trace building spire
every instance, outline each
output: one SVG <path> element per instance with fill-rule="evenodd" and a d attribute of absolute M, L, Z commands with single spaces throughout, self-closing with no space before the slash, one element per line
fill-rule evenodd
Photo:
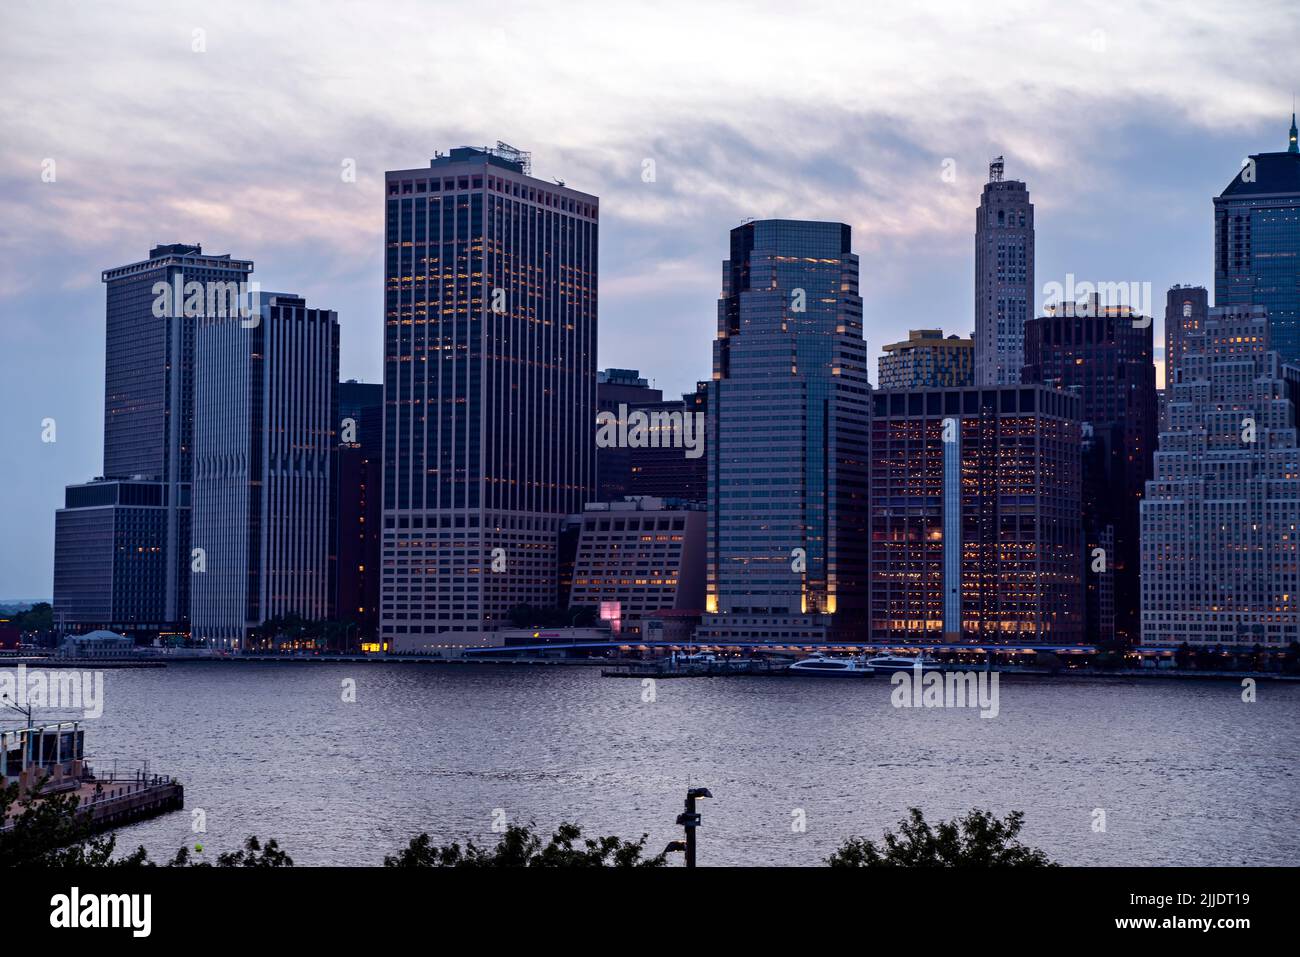
<path fill-rule="evenodd" d="M 1300 146 L 1298 146 L 1297 137 L 1296 115 L 1294 106 L 1294 95 L 1293 97 L 1293 108 L 1292 121 L 1289 133 L 1289 139 L 1288 152 L 1293 153 L 1300 152 Z"/>

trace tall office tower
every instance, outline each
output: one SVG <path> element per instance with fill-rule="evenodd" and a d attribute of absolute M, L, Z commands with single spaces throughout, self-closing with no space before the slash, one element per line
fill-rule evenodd
<path fill-rule="evenodd" d="M 500 641 L 496 633 L 514 606 L 553 607 L 556 599 L 557 541 L 561 522 L 590 500 L 595 488 L 598 200 L 593 196 L 530 176 L 529 156 L 500 143 L 496 148 L 458 148 L 434 158 L 428 168 L 387 172 L 386 226 L 384 515 L 381 639 L 398 648 L 438 652 Z"/>
<path fill-rule="evenodd" d="M 942 329 L 910 330 L 907 340 L 883 345 L 883 354 L 878 361 L 878 388 L 884 390 L 956 387 L 974 385 L 974 344 L 972 339 L 963 339 L 957 335 L 943 336 Z"/>
<path fill-rule="evenodd" d="M 1300 527 L 1300 449 L 1297 445 L 1297 395 L 1300 388 L 1300 370 L 1285 364 L 1271 345 L 1272 324 L 1264 306 L 1212 307 L 1202 329 L 1187 335 L 1187 348 L 1169 387 L 1169 429 L 1160 435 L 1154 475 L 1142 504 L 1142 623 L 1144 644 L 1279 647 L 1300 639 L 1300 560 L 1297 556 L 1297 531 Z"/>
<path fill-rule="evenodd" d="M 709 462 L 708 590 L 701 639 L 722 640 L 734 635 L 776 639 L 852 636 L 865 624 L 866 547 L 865 532 L 866 453 L 869 386 L 856 255 L 851 252 L 851 227 L 840 223 L 768 220 L 748 223 L 730 231 L 730 257 L 724 262 L 712 385 L 708 400 L 707 455 Z"/>
<path fill-rule="evenodd" d="M 205 253 L 199 245 L 166 244 L 151 248 L 148 259 L 103 271 L 106 288 L 106 335 L 104 476 L 89 485 L 70 486 L 56 522 L 55 617 L 59 629 L 74 632 L 106 627 L 147 639 L 188 628 L 190 569 L 190 491 L 194 417 L 193 396 L 194 327 L 200 314 L 236 313 L 254 263 Z"/>
<path fill-rule="evenodd" d="M 193 505 L 193 545 L 203 553 L 192 577 L 191 610 L 193 637 L 220 648 L 243 648 L 253 630 L 270 620 L 296 615 L 309 620 L 325 619 L 330 613 L 333 454 L 336 441 L 339 327 L 336 312 L 308 307 L 302 297 L 263 292 L 253 295 L 246 318 L 206 316 L 199 320 L 195 338 L 195 435 Z"/>
<path fill-rule="evenodd" d="M 1220 196 L 1214 199 L 1215 231 L 1215 306 L 1262 305 L 1268 309 L 1271 347 L 1289 364 L 1300 364 L 1300 154 L 1296 147 L 1294 114 L 1288 151 L 1253 154 Z"/>
<path fill-rule="evenodd" d="M 1021 380 L 1073 391 L 1081 398 L 1085 437 L 1083 518 L 1086 549 L 1081 557 L 1088 587 L 1087 638 L 1092 642 L 1116 639 L 1136 645 L 1140 639 L 1140 502 L 1152 471 L 1159 416 L 1153 352 L 1153 320 L 1124 305 L 1102 305 L 1095 297 L 1085 304 L 1063 303 L 1048 309 L 1048 314 L 1031 320 L 1026 327 L 1026 363 Z"/>
<path fill-rule="evenodd" d="M 358 627 L 357 637 L 368 643 L 377 638 L 380 589 L 380 532 L 382 524 L 382 494 L 383 386 L 350 380 L 339 384 L 339 438 L 335 458 L 335 588 L 332 604 L 334 618 L 354 622 Z"/>
<path fill-rule="evenodd" d="M 872 397 L 870 495 L 870 639 L 885 642 L 935 641 L 988 643 L 1075 644 L 1084 640 L 1081 547 L 1080 398 L 1068 392 L 1037 385 L 874 393 Z"/>
<path fill-rule="evenodd" d="M 643 404 L 635 408 L 649 418 L 652 431 L 660 434 L 647 444 L 628 448 L 628 462 L 630 470 L 630 495 L 703 503 L 707 500 L 708 473 L 706 455 L 695 453 L 684 445 L 687 432 L 700 443 L 696 451 L 703 453 L 707 446 L 708 381 L 698 382 L 694 393 L 684 393 L 681 400 Z M 693 425 L 688 425 L 683 416 L 693 416 Z"/>
<path fill-rule="evenodd" d="M 981 385 L 994 385 L 1018 382 L 1023 362 L 1023 327 L 1035 308 L 1034 233 L 1034 211 L 1025 182 L 1003 179 L 1004 163 L 1001 156 L 990 163 L 988 183 L 984 187 L 977 214 L 976 235 L 975 317 L 975 382 Z"/>
<path fill-rule="evenodd" d="M 1168 289 L 1165 313 L 1165 351 L 1164 362 L 1166 387 L 1173 382 L 1174 372 L 1180 363 L 1187 347 L 1188 336 L 1201 330 L 1207 317 L 1208 305 L 1208 292 L 1204 287 L 1176 285 Z"/>
<path fill-rule="evenodd" d="M 608 412 L 618 416 L 622 406 L 629 411 L 641 406 L 661 402 L 663 398 L 662 390 L 651 388 L 647 379 L 641 377 L 639 370 L 609 368 L 598 372 L 596 389 L 598 413 Z M 597 447 L 595 454 L 597 471 L 597 501 L 621 501 L 625 495 L 631 494 L 631 451 L 627 446 Z"/>

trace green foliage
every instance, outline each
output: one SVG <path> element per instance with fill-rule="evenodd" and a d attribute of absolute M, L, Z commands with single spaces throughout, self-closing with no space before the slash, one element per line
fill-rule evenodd
<path fill-rule="evenodd" d="M 909 817 L 899 823 L 901 834 L 886 830 L 882 847 L 864 837 L 849 838 L 825 862 L 832 867 L 1045 867 L 1056 866 L 1042 850 L 1022 845 L 1017 838 L 1023 826 L 1024 812 L 1013 811 L 1004 819 L 999 819 L 990 811 L 972 810 L 964 818 L 939 822 L 934 828 L 926 822 L 920 809 L 914 807 L 909 810 Z"/>
<path fill-rule="evenodd" d="M 0 789 L 0 808 L 13 808 L 12 829 L 0 833 L 0 865 L 20 867 L 156 867 L 143 847 L 121 858 L 113 858 L 117 840 L 114 834 L 95 836 L 89 819 L 78 811 L 80 798 L 75 794 L 27 795 L 19 800 L 17 784 Z M 193 860 L 189 847 L 182 847 L 166 866 L 231 867 L 291 867 L 294 861 L 272 840 L 262 847 L 256 836 L 249 836 L 241 850 L 220 854 L 214 864 Z"/>
<path fill-rule="evenodd" d="M 458 842 L 437 848 L 425 832 L 410 841 L 409 845 L 396 856 L 385 856 L 385 867 L 425 868 L 430 867 L 659 867 L 665 865 L 665 855 L 643 857 L 647 836 L 643 834 L 637 842 L 624 841 L 614 836 L 583 840 L 578 824 L 562 823 L 545 846 L 530 825 L 510 825 L 494 848 L 480 847 L 469 840 L 463 849 Z"/>
<path fill-rule="evenodd" d="M 33 791 L 20 799 L 18 784 L 0 788 L 0 808 L 10 810 L 12 828 L 0 833 L 0 864 L 7 866 L 46 867 L 101 867 L 111 865 L 116 840 L 112 835 L 94 837 L 89 821 L 78 812 L 79 799 L 76 794 L 56 794 L 38 797 Z"/>
<path fill-rule="evenodd" d="M 241 850 L 223 853 L 218 856 L 215 864 L 193 859 L 190 846 L 183 846 L 166 866 L 171 867 L 244 867 L 277 868 L 294 866 L 292 858 L 279 847 L 277 841 L 272 839 L 263 847 L 256 836 L 250 835 Z M 143 866 L 153 866 L 142 847 L 135 853 L 140 856 L 139 864 Z"/>

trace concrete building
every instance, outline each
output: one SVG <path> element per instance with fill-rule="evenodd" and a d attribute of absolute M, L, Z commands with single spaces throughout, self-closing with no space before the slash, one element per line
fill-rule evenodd
<path fill-rule="evenodd" d="M 974 343 L 972 339 L 963 339 L 956 335 L 945 337 L 940 329 L 911 330 L 907 340 L 882 346 L 884 354 L 878 360 L 878 388 L 884 390 L 960 387 L 974 384 Z"/>
<path fill-rule="evenodd" d="M 656 498 L 638 497 L 615 503 L 591 503 L 584 509 L 568 606 L 594 606 L 616 636 L 641 637 L 645 619 L 666 611 L 693 611 L 698 615 L 705 602 L 705 535 L 707 516 L 703 507 L 676 507 Z"/>
<path fill-rule="evenodd" d="M 841 223 L 769 220 L 748 223 L 730 231 L 730 256 L 724 263 L 712 383 L 708 401 L 709 524 L 707 614 L 700 628 L 701 640 L 724 641 L 735 635 L 814 640 L 853 635 L 865 625 L 867 432 L 870 389 L 858 283 L 858 260 L 851 250 L 851 228 Z"/>
<path fill-rule="evenodd" d="M 1023 363 L 1023 326 L 1035 312 L 1034 211 L 1025 182 L 1004 179 L 1004 163 L 1000 156 L 989 165 L 989 180 L 983 190 L 977 214 L 976 235 L 975 318 L 975 375 L 977 385 L 995 385 L 1018 382 Z"/>
<path fill-rule="evenodd" d="M 1140 639 L 1140 502 L 1151 474 L 1159 417 L 1153 350 L 1153 320 L 1124 305 L 1103 305 L 1095 296 L 1082 303 L 1062 303 L 1048 308 L 1046 315 L 1032 319 L 1026 326 L 1026 361 L 1021 380 L 1067 390 L 1079 395 L 1084 426 L 1083 565 L 1087 602 L 1087 635 L 1089 642 L 1118 640 L 1135 645 Z"/>
<path fill-rule="evenodd" d="M 529 155 L 500 143 L 496 148 L 458 148 L 436 156 L 427 167 L 386 172 L 385 261 L 385 427 L 380 641 L 409 650 L 436 650 L 492 643 L 514 606 L 553 607 L 556 596 L 558 534 L 562 521 L 592 499 L 595 487 L 598 198 L 530 175 Z"/>
<path fill-rule="evenodd" d="M 1293 113 L 1287 151 L 1252 154 L 1220 196 L 1214 198 L 1215 307 L 1255 305 L 1267 307 L 1271 347 L 1287 364 L 1300 364 L 1300 154 L 1297 150 L 1295 118 Z"/>
<path fill-rule="evenodd" d="M 218 648 L 243 648 L 251 630 L 272 619 L 294 614 L 313 621 L 330 615 L 333 456 L 336 442 L 339 326 L 335 312 L 309 307 L 300 296 L 262 292 L 253 297 L 249 317 L 205 317 L 199 320 L 196 342 L 193 544 L 201 553 L 191 584 L 192 636 Z"/>
<path fill-rule="evenodd" d="M 1192 286 L 1176 285 L 1167 291 L 1165 314 L 1165 384 L 1174 382 L 1174 374 L 1187 350 L 1188 337 L 1200 333 L 1207 318 L 1209 306 L 1208 292 L 1203 286 Z"/>
<path fill-rule="evenodd" d="M 1185 351 L 1169 388 L 1167 429 L 1160 434 L 1154 474 L 1142 503 L 1142 644 L 1275 648 L 1300 639 L 1300 449 L 1297 445 L 1297 400 L 1300 371 L 1284 364 L 1270 343 L 1273 325 L 1264 306 L 1212 307 L 1202 329 L 1187 334 Z"/>
<path fill-rule="evenodd" d="M 204 253 L 198 244 L 164 244 L 151 248 L 148 259 L 103 271 L 106 290 L 106 334 L 104 467 L 103 482 L 118 484 L 95 491 L 88 486 L 71 486 L 55 527 L 55 623 L 65 633 L 105 627 L 149 640 L 163 633 L 189 630 L 190 545 L 190 493 L 194 421 L 194 335 L 199 316 L 233 314 L 249 288 L 253 262 Z M 120 612 L 123 620 L 104 620 Z"/>
<path fill-rule="evenodd" d="M 879 642 L 1080 643 L 1084 638 L 1081 544 L 1080 398 L 1068 392 L 1039 386 L 876 392 L 872 397 L 870 497 L 870 639 Z"/>

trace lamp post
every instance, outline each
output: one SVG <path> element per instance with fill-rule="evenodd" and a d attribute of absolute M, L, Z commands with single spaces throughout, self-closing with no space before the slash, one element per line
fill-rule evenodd
<path fill-rule="evenodd" d="M 13 710 L 26 716 L 26 741 L 27 763 L 30 764 L 32 760 L 32 746 L 33 712 L 30 703 L 24 707 L 20 707 L 10 699 L 10 695 L 6 694 L 0 698 L 0 703 Z"/>
<path fill-rule="evenodd" d="M 689 788 L 686 796 L 684 813 L 678 816 L 676 823 L 684 828 L 685 834 L 684 848 L 678 846 L 682 842 L 673 842 L 665 851 L 684 850 L 686 867 L 693 869 L 696 865 L 696 837 L 695 832 L 701 823 L 701 815 L 697 812 L 696 801 L 700 798 L 713 798 L 708 788 Z"/>

